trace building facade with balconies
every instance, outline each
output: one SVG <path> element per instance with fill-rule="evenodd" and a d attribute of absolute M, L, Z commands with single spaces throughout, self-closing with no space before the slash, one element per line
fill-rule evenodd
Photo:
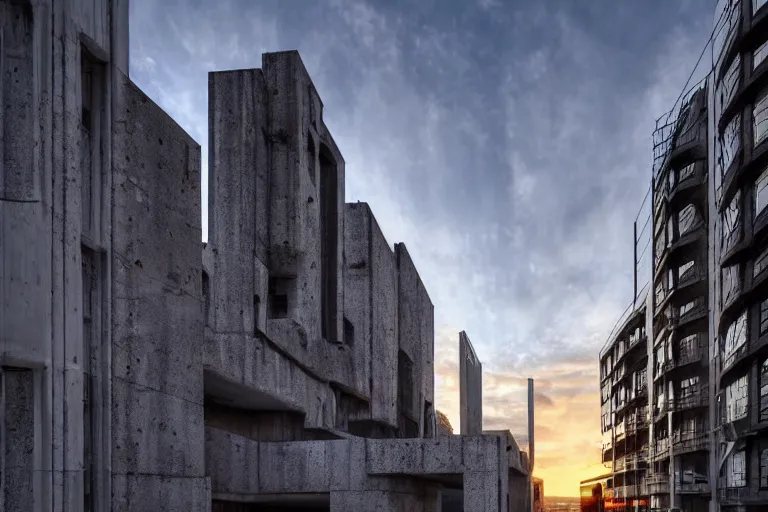
<path fill-rule="evenodd" d="M 768 256 L 768 3 L 764 0 L 721 0 L 716 7 L 712 35 L 713 65 L 703 80 L 681 96 L 679 106 L 659 120 L 654 137 L 654 160 L 651 189 L 652 261 L 649 293 L 645 301 L 649 402 L 648 470 L 644 482 L 650 510 L 764 510 L 768 505 Z M 623 402 L 612 397 L 619 393 L 613 386 L 625 370 L 617 366 L 617 336 L 611 335 L 610 350 L 601 352 L 601 401 L 603 424 L 603 461 L 614 469 L 627 466 L 615 442 L 626 436 L 626 425 L 615 418 Z"/>
<path fill-rule="evenodd" d="M 644 505 L 646 501 L 645 475 L 649 464 L 649 424 L 648 417 L 647 340 L 645 322 L 645 306 L 633 307 L 627 313 L 626 317 L 617 327 L 611 341 L 602 351 L 600 360 L 602 425 L 603 437 L 602 461 L 610 469 L 612 488 L 607 492 L 612 504 L 616 509 L 635 510 L 636 506 Z"/>
<path fill-rule="evenodd" d="M 713 259 L 718 279 L 712 295 L 714 299 L 712 321 L 716 334 L 710 349 L 717 362 L 712 369 L 715 397 L 713 409 L 714 430 L 711 458 L 720 470 L 712 472 L 712 478 L 717 478 L 717 502 L 722 510 L 764 510 L 768 505 L 768 278 L 768 159 L 768 15 L 768 3 L 764 0 L 724 0 L 718 3 L 713 53 L 714 115 L 710 125 L 714 131 L 712 142 L 715 161 L 712 169 Z"/>

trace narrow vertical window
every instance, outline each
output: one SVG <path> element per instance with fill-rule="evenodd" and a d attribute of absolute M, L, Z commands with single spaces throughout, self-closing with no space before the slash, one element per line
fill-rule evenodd
<path fill-rule="evenodd" d="M 80 53 L 80 116 L 79 137 L 81 181 L 81 228 L 83 236 L 98 244 L 99 238 L 99 224 L 101 204 L 101 174 L 103 157 L 101 147 L 101 127 L 103 100 L 104 78 L 103 65 L 93 57 L 83 48 Z"/>
<path fill-rule="evenodd" d="M 93 467 L 94 450 L 93 427 L 94 418 L 93 411 L 93 395 L 94 385 L 92 357 L 96 327 L 96 286 L 97 282 L 95 252 L 83 246 L 82 255 L 82 293 L 83 303 L 82 307 L 83 351 L 82 361 L 83 381 L 83 478 L 84 510 L 88 512 L 94 510 Z"/>
<path fill-rule="evenodd" d="M 208 275 L 204 270 L 202 273 L 202 291 L 203 301 L 204 323 L 205 326 L 208 326 L 210 321 L 209 319 L 210 311 L 210 280 Z"/>
<path fill-rule="evenodd" d="M 316 186 L 316 157 L 315 146 L 312 134 L 309 131 L 307 134 L 307 148 L 306 152 L 308 172 L 313 185 Z"/>
<path fill-rule="evenodd" d="M 253 315 L 254 335 L 256 335 L 261 328 L 260 321 L 261 305 L 261 301 L 259 295 L 254 295 L 253 300 Z"/>
<path fill-rule="evenodd" d="M 338 246 L 338 171 L 336 163 L 327 147 L 321 145 L 320 156 L 321 245 L 321 274 L 322 292 L 321 296 L 322 310 L 321 324 L 323 337 L 328 341 L 338 341 L 338 335 L 336 331 L 337 311 Z"/>
<path fill-rule="evenodd" d="M 344 330 L 344 344 L 350 347 L 354 346 L 355 340 L 355 333 L 354 326 L 345 316 L 343 320 Z"/>
<path fill-rule="evenodd" d="M 755 217 L 758 217 L 768 205 L 768 168 L 766 168 L 757 179 L 755 185 Z"/>

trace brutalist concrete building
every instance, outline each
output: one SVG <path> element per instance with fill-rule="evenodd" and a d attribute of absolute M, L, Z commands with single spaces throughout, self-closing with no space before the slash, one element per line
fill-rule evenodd
<path fill-rule="evenodd" d="M 681 97 L 680 105 L 660 120 L 654 138 L 654 157 L 651 212 L 653 260 L 650 290 L 645 299 L 645 324 L 648 329 L 648 374 L 651 378 L 648 420 L 650 425 L 649 468 L 645 481 L 649 509 L 758 511 L 768 507 L 768 289 L 765 270 L 768 260 L 768 4 L 765 0 L 721 0 L 715 12 L 712 42 L 713 67 L 704 80 Z M 608 423 L 617 422 L 621 412 L 607 406 Z M 616 363 L 602 355 L 601 366 Z"/>
<path fill-rule="evenodd" d="M 323 104 L 297 52 L 265 54 L 260 68 L 209 74 L 210 241 L 201 247 L 200 146 L 128 78 L 128 20 L 125 0 L 82 1 L 0 1 L 0 64 L 2 68 L 0 146 L 0 511 L 172 511 L 323 510 L 438 511 L 444 489 L 461 489 L 464 511 L 522 511 L 530 489 L 526 457 L 509 433 L 437 436 L 434 403 L 434 307 L 404 244 L 388 245 L 368 205 L 344 203 L 344 159 L 323 121 Z"/>

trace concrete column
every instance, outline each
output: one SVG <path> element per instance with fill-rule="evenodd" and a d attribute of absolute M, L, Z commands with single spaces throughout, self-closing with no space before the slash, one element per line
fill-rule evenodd
<path fill-rule="evenodd" d="M 502 512 L 500 501 L 500 485 L 498 473 L 494 471 L 472 471 L 464 473 L 463 479 L 464 495 L 464 510 L 475 512 Z"/>

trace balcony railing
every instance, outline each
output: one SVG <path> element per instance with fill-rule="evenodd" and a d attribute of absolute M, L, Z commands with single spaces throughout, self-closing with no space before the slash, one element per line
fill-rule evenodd
<path fill-rule="evenodd" d="M 651 459 L 655 461 L 661 459 L 665 458 L 669 453 L 669 438 L 665 438 L 656 441 L 655 445 L 651 446 Z"/>
<path fill-rule="evenodd" d="M 682 483 L 677 480 L 675 486 L 678 493 L 710 493 L 710 487 L 708 482 L 702 482 L 694 483 L 690 482 L 686 483 Z"/>
<path fill-rule="evenodd" d="M 674 367 L 679 367 L 698 362 L 702 359 L 705 352 L 702 348 L 698 346 L 694 346 L 685 350 L 681 350 L 676 359 L 674 363 Z"/>
<path fill-rule="evenodd" d="M 673 432 L 673 447 L 675 452 L 686 452 L 702 450 L 707 450 L 709 446 L 709 436 L 707 432 L 703 430 L 697 431 L 683 431 L 685 432 L 677 431 Z"/>
<path fill-rule="evenodd" d="M 664 474 L 654 474 L 646 477 L 646 483 L 648 490 L 648 494 L 665 494 L 669 493 L 669 476 Z"/>
<path fill-rule="evenodd" d="M 683 396 L 674 398 L 672 401 L 673 410 L 678 411 L 699 407 L 705 407 L 709 405 L 709 387 L 701 387 L 696 390 Z"/>
<path fill-rule="evenodd" d="M 749 488 L 745 486 L 743 487 L 719 487 L 717 493 L 719 502 L 722 504 L 742 502 L 749 494 Z"/>

